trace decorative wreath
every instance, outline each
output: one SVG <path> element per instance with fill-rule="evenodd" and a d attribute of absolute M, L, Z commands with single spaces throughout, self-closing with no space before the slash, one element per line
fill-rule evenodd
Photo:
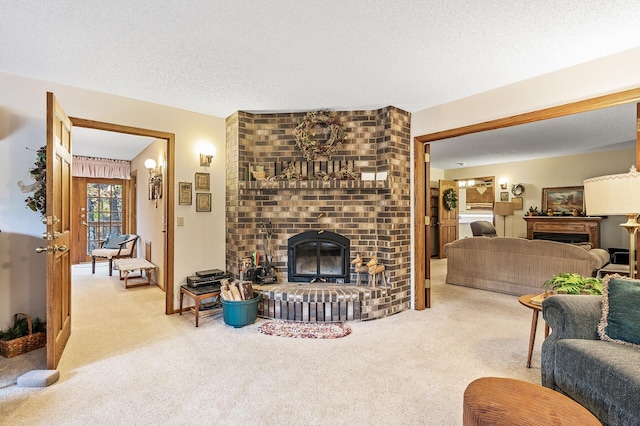
<path fill-rule="evenodd" d="M 36 153 L 36 160 L 34 164 L 34 167 L 29 170 L 29 175 L 36 181 L 31 187 L 33 188 L 34 194 L 25 199 L 26 206 L 33 211 L 37 211 L 44 215 L 46 214 L 46 146 L 42 146 Z"/>
<path fill-rule="evenodd" d="M 340 121 L 338 117 L 325 110 L 308 112 L 295 129 L 294 134 L 296 141 L 296 146 L 300 148 L 306 161 L 311 161 L 320 156 L 326 156 L 330 158 L 340 145 L 346 140 L 345 131 L 345 127 Z M 326 142 L 319 142 L 314 139 L 316 134 L 314 131 L 317 126 L 323 126 L 327 127 L 321 132 L 329 134 Z"/>
<path fill-rule="evenodd" d="M 523 184 L 515 184 L 511 186 L 511 191 L 514 196 L 518 196 L 522 195 L 523 192 L 524 194 L 524 188 Z"/>
<path fill-rule="evenodd" d="M 456 208 L 458 199 L 457 198 L 457 193 L 455 189 L 451 188 L 447 189 L 443 192 L 443 199 L 444 207 L 448 210 L 452 210 Z"/>

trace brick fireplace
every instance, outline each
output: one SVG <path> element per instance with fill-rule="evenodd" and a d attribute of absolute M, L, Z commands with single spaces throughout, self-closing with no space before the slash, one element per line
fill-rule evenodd
<path fill-rule="evenodd" d="M 410 269 L 410 114 L 395 107 L 388 107 L 377 110 L 334 112 L 346 126 L 347 140 L 329 161 L 306 162 L 296 146 L 293 131 L 305 113 L 289 113 L 257 114 L 239 111 L 226 119 L 226 268 L 237 275 L 240 260 L 257 250 L 264 254 L 267 250 L 265 234 L 260 232 L 260 223 L 272 222 L 271 255 L 278 274 L 278 285 L 263 288 L 264 304 L 260 309 L 261 316 L 276 317 L 276 310 L 283 319 L 326 321 L 379 318 L 409 309 L 411 296 Z M 328 295 L 320 297 L 316 291 L 321 284 L 288 284 L 288 256 L 287 243 L 290 238 L 307 231 L 339 233 L 350 241 L 350 257 L 360 252 L 366 261 L 374 254 L 384 266 L 388 282 L 369 287 L 365 278 L 362 286 L 355 288 L 356 276 L 349 263 L 349 284 L 325 284 Z M 264 166 L 267 176 L 274 176 L 288 161 L 301 164 L 303 170 L 315 170 L 342 164 L 354 164 L 358 172 L 380 177 L 385 172 L 387 177 L 377 180 L 343 180 L 339 181 L 301 180 L 247 180 L 249 164 Z M 294 288 L 302 306 L 287 306 Z M 344 306 L 334 305 L 340 302 L 334 290 L 343 296 Z M 315 291 L 314 295 L 300 294 L 300 289 Z M 282 312 L 293 312 L 284 318 Z"/>

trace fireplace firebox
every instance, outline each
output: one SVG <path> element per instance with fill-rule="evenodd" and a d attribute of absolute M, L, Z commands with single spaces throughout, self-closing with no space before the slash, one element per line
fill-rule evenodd
<path fill-rule="evenodd" d="M 345 283 L 350 283 L 349 261 L 350 255 L 350 240 L 342 235 L 328 231 L 308 231 L 295 235 L 288 239 L 288 282 L 312 282 Z"/>

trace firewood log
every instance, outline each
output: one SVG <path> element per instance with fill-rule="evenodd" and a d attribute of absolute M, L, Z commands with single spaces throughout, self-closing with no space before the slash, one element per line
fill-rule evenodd
<path fill-rule="evenodd" d="M 240 282 L 237 284 L 241 294 L 242 298 L 242 300 L 248 300 L 253 298 L 253 294 L 252 283 L 247 281 L 248 282 Z"/>
<path fill-rule="evenodd" d="M 221 288 L 221 295 L 222 299 L 227 301 L 229 300 L 233 300 L 233 296 L 228 290 L 224 289 Z"/>
<path fill-rule="evenodd" d="M 230 283 L 229 286 L 231 292 L 233 296 L 233 299 L 231 300 L 237 301 L 241 301 L 242 299 L 242 297 L 238 288 L 234 283 Z"/>

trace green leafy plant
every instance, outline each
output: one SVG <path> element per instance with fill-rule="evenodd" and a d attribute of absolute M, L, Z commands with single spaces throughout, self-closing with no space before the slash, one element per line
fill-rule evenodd
<path fill-rule="evenodd" d="M 544 286 L 546 289 L 551 290 L 559 294 L 581 294 L 602 295 L 602 279 L 591 277 L 585 277 L 575 273 L 561 273 L 544 282 Z"/>
<path fill-rule="evenodd" d="M 13 326 L 6 329 L 0 331 L 0 340 L 4 340 L 6 341 L 15 339 L 29 335 L 28 328 L 28 323 L 27 319 L 23 317 L 18 319 Z M 46 323 L 39 318 L 35 318 L 32 323 L 32 333 L 42 332 L 46 332 Z"/>

